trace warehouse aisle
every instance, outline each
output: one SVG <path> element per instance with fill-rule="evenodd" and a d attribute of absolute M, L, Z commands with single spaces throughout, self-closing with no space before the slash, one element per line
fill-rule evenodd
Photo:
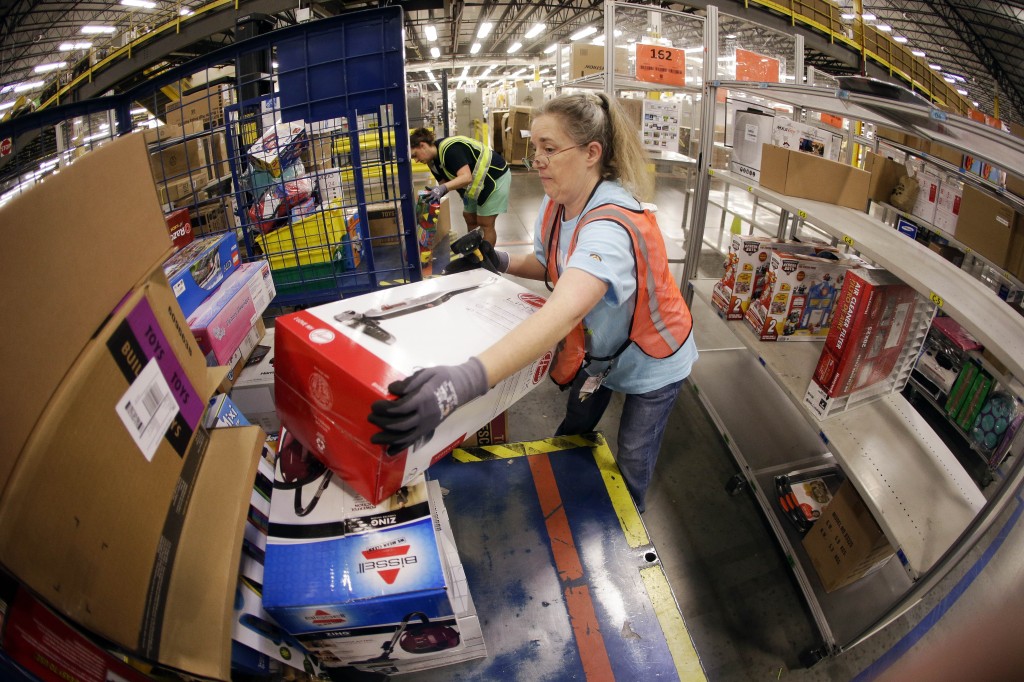
<path fill-rule="evenodd" d="M 964 629 L 1001 603 L 1008 587 L 1024 587 L 1024 532 L 1016 522 L 1023 505 L 1019 497 L 973 553 L 925 599 L 896 622 L 853 649 L 807 669 L 800 666 L 799 654 L 816 643 L 817 631 L 783 555 L 750 492 L 729 496 L 724 485 L 739 469 L 692 388 L 685 388 L 670 421 L 644 518 L 709 681 L 784 680 L 817 681 L 874 679 L 909 649 L 937 642 L 940 647 L 956 646 Z M 514 173 L 511 211 L 498 219 L 498 247 L 512 252 L 532 249 L 532 228 L 543 193 L 536 175 L 519 169 Z M 563 396 L 552 383 L 546 382 L 509 412 L 512 440 L 527 441 L 551 437 L 562 416 Z M 658 219 L 670 240 L 681 236 L 681 193 L 675 190 L 658 193 Z M 600 427 L 614 449 L 621 400 L 614 400 Z M 460 214 L 453 216 L 454 231 L 464 234 L 465 226 Z"/>

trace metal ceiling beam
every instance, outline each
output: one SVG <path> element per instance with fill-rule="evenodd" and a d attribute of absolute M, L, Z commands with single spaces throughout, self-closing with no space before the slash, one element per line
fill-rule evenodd
<path fill-rule="evenodd" d="M 1007 96 L 1018 115 L 1024 115 L 1024 94 L 1017 86 L 1017 80 L 1003 69 L 1002 64 L 991 52 L 982 37 L 975 29 L 973 24 L 965 19 L 958 9 L 951 4 L 932 0 L 923 0 L 936 15 L 942 17 L 961 38 L 984 67 L 990 73 L 1002 92 Z"/>

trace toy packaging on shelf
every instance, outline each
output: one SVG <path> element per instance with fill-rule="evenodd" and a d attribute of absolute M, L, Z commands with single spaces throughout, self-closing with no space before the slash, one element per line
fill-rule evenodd
<path fill-rule="evenodd" d="M 761 295 L 770 263 L 771 253 L 776 250 L 782 250 L 793 253 L 806 253 L 811 254 L 826 250 L 835 253 L 835 249 L 823 245 L 805 242 L 779 241 L 771 238 L 746 235 L 732 235 L 723 276 L 715 285 L 712 294 L 712 303 L 721 310 L 727 320 L 742 320 L 751 301 L 756 299 Z"/>
<path fill-rule="evenodd" d="M 231 389 L 231 397 L 235 404 L 250 422 L 259 425 L 268 433 L 276 433 L 280 431 L 280 421 L 276 411 L 274 396 L 274 362 L 275 328 L 269 328 L 258 346 L 254 349 Z"/>
<path fill-rule="evenodd" d="M 429 484 L 422 475 L 379 504 L 371 503 L 348 487 L 284 429 L 281 436 L 271 507 L 263 588 L 263 607 L 286 630 L 329 667 L 354 666 L 389 673 L 429 668 L 484 656 L 486 651 L 473 605 L 443 511 L 439 485 Z"/>
<path fill-rule="evenodd" d="M 189 244 L 169 258 L 164 265 L 164 272 L 185 315 L 189 316 L 241 265 L 237 238 L 233 231 L 222 234 L 198 239 Z"/>
<path fill-rule="evenodd" d="M 837 295 L 849 270 L 864 264 L 861 260 L 840 254 L 834 254 L 835 260 L 808 255 L 776 251 L 771 254 L 769 268 L 760 298 L 750 304 L 744 317 L 762 341 L 822 340 L 828 334 Z"/>
<path fill-rule="evenodd" d="M 385 454 L 385 447 L 369 442 L 378 429 L 366 420 L 372 402 L 388 397 L 388 385 L 412 375 L 419 367 L 461 364 L 505 336 L 543 305 L 546 299 L 510 280 L 481 269 L 390 288 L 281 316 L 275 322 L 275 399 L 281 421 L 301 443 L 313 449 L 339 476 L 370 501 L 379 502 L 394 493 L 539 384 L 546 374 L 552 355 L 551 351 L 491 389 L 487 394 L 459 407 L 425 440 L 393 456 Z"/>
<path fill-rule="evenodd" d="M 188 324 L 210 364 L 224 364 L 228 362 L 268 307 L 276 292 L 267 261 L 255 261 L 244 264 L 221 285 L 214 294 L 201 304 L 188 318 Z"/>

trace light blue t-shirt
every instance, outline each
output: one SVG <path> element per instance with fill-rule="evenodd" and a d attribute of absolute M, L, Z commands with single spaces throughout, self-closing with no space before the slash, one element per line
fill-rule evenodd
<path fill-rule="evenodd" d="M 636 283 L 636 267 L 630 235 L 620 226 L 608 221 L 591 222 L 581 233 L 571 258 L 566 264 L 569 242 L 578 222 L 579 217 L 562 221 L 558 269 L 560 274 L 568 267 L 582 270 L 607 283 L 609 287 L 605 295 L 584 318 L 584 324 L 592 332 L 590 349 L 593 357 L 606 357 L 612 355 L 627 341 L 635 303 Z M 603 383 L 613 390 L 629 394 L 647 393 L 687 377 L 698 354 L 692 333 L 686 343 L 675 354 L 663 359 L 651 358 L 635 344 L 630 344 L 614 361 Z M 617 181 L 603 181 L 597 188 L 582 213 L 602 204 L 612 203 L 631 209 L 640 209 L 640 204 Z M 545 196 L 535 226 L 535 256 L 546 266 L 546 245 L 542 240 L 542 219 L 551 199 Z M 587 370 L 590 375 L 600 374 L 609 366 L 609 361 L 592 361 Z"/>

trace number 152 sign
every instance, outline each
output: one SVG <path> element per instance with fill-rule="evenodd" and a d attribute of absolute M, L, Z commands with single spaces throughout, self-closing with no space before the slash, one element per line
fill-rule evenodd
<path fill-rule="evenodd" d="M 669 86 L 685 86 L 685 55 L 683 49 L 637 43 L 636 48 L 636 78 L 641 81 L 662 84 Z"/>

